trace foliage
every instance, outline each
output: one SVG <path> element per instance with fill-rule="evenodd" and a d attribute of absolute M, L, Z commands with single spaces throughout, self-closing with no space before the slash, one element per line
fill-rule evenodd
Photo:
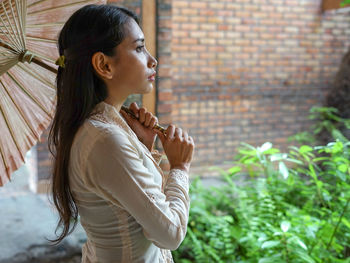
<path fill-rule="evenodd" d="M 337 108 L 332 107 L 312 107 L 310 111 L 309 119 L 315 122 L 311 128 L 312 132 L 306 131 L 300 132 L 295 135 L 290 137 L 288 141 L 296 141 L 300 143 L 304 143 L 315 144 L 318 140 L 320 134 L 326 133 L 328 138 L 333 138 L 333 140 L 338 140 L 344 143 L 349 140 L 342 133 L 340 127 L 345 127 L 346 129 L 350 129 L 350 119 L 346 119 L 339 117 L 339 113 Z"/>
<path fill-rule="evenodd" d="M 350 4 L 350 0 L 343 0 L 341 3 L 341 7 L 342 7 L 347 4 Z"/>
<path fill-rule="evenodd" d="M 255 147 L 242 143 L 232 168 L 225 170 L 218 167 L 212 167 L 219 171 L 226 184 L 218 187 L 203 188 L 199 177 L 192 181 L 190 188 L 191 204 L 187 235 L 179 249 L 173 252 L 175 262 L 180 263 L 196 262 L 201 263 L 221 262 L 272 263 L 289 262 L 293 263 L 306 262 L 318 263 L 335 262 L 350 263 L 350 141 L 338 139 L 324 146 L 301 145 L 300 147 L 290 146 L 288 153 L 283 153 L 268 142 L 259 147 Z M 332 110 L 325 111 L 329 113 L 333 114 Z"/>

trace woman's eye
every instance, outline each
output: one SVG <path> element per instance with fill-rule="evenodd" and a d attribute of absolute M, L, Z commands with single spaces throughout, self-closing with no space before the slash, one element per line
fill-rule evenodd
<path fill-rule="evenodd" d="M 141 52 L 144 48 L 144 44 L 143 46 L 138 46 L 136 49 L 137 52 Z"/>

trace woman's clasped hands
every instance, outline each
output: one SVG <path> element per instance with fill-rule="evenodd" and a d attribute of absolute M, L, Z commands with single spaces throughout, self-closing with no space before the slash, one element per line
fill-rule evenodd
<path fill-rule="evenodd" d="M 192 137 L 188 135 L 188 133 L 180 128 L 172 124 L 170 124 L 166 130 L 166 135 L 157 129 L 153 129 L 156 124 L 158 124 L 158 118 L 155 116 L 144 107 L 140 108 L 134 101 L 130 106 L 129 109 L 133 111 L 138 120 L 133 118 L 122 109 L 120 112 L 128 124 L 135 133 L 141 142 L 151 151 L 153 150 L 153 145 L 157 135 L 158 135 L 163 147 L 164 151 L 167 156 L 170 165 L 170 169 L 180 169 L 189 172 L 190 165 L 193 157 L 195 145 Z"/>

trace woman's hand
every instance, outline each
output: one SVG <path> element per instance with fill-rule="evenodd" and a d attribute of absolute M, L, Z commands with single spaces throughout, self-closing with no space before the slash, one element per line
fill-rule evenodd
<path fill-rule="evenodd" d="M 157 132 L 152 128 L 158 123 L 158 119 L 152 113 L 147 111 L 145 107 L 139 108 L 135 101 L 129 105 L 129 109 L 134 112 L 135 116 L 139 119 L 135 119 L 123 110 L 121 108 L 120 112 L 128 124 L 135 133 L 140 141 L 148 148 L 150 152 L 153 150 L 153 145 L 157 135 Z"/>
<path fill-rule="evenodd" d="M 172 124 L 170 124 L 167 129 L 165 136 L 160 130 L 156 130 L 163 146 L 164 151 L 167 156 L 168 160 L 170 164 L 170 170 L 175 168 L 184 170 L 189 173 L 190 166 L 192 161 L 195 145 L 192 137 L 188 135 L 188 133 L 180 128 Z"/>

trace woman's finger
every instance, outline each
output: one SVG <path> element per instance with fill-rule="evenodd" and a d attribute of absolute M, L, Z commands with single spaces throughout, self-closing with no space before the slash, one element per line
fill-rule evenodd
<path fill-rule="evenodd" d="M 143 123 L 145 122 L 146 116 L 145 117 L 147 110 L 143 107 L 139 109 L 139 119 L 140 123 L 144 124 Z"/>
<path fill-rule="evenodd" d="M 151 112 L 146 112 L 145 117 L 144 127 L 145 126 L 147 127 L 150 126 L 150 124 L 152 117 L 153 116 Z"/>
<path fill-rule="evenodd" d="M 130 118 L 129 114 L 122 109 L 121 108 L 120 112 L 124 118 L 127 122 L 129 125 L 130 121 L 131 117 Z"/>
<path fill-rule="evenodd" d="M 188 142 L 188 138 L 189 140 L 188 135 L 188 134 L 185 130 L 183 133 L 183 137 L 186 142 Z"/>
<path fill-rule="evenodd" d="M 175 131 L 175 126 L 172 124 L 170 124 L 167 129 L 166 132 L 168 140 L 169 139 L 173 139 Z"/>
<path fill-rule="evenodd" d="M 194 146 L 195 145 L 194 142 L 193 138 L 190 136 L 189 135 L 189 140 L 190 144 Z"/>
<path fill-rule="evenodd" d="M 136 102 L 134 102 L 130 104 L 129 109 L 133 111 L 136 117 L 139 118 L 139 108 Z"/>
<path fill-rule="evenodd" d="M 182 129 L 177 127 L 175 130 L 175 135 L 174 136 L 179 138 L 182 139 Z"/>
<path fill-rule="evenodd" d="M 158 122 L 158 121 L 157 117 L 153 116 L 151 119 L 149 126 L 151 128 L 153 128 Z"/>
<path fill-rule="evenodd" d="M 166 138 L 163 132 L 157 129 L 155 129 L 156 132 L 162 144 L 164 145 Z"/>

